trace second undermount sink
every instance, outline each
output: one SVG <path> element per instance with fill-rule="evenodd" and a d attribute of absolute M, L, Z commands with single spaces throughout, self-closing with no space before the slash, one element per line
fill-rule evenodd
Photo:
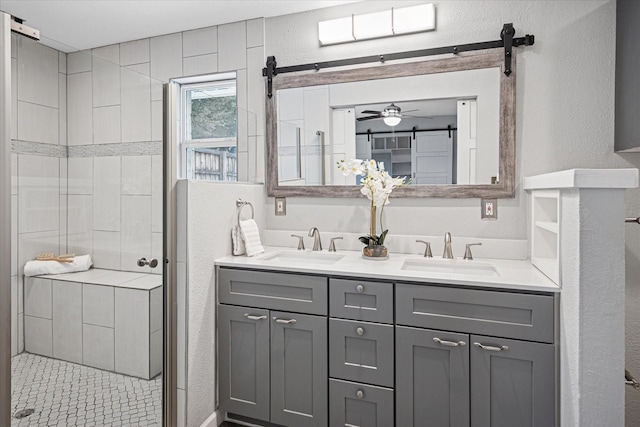
<path fill-rule="evenodd" d="M 261 258 L 261 261 L 265 261 L 277 263 L 297 263 L 316 264 L 329 265 L 334 264 L 344 258 L 344 255 L 324 252 L 304 251 L 299 251 L 295 252 L 291 251 L 281 251 L 271 254 L 269 254 Z"/>
<path fill-rule="evenodd" d="M 488 263 L 480 262 L 473 260 L 448 260 L 414 259 L 405 260 L 401 268 L 403 270 L 422 271 L 427 272 L 445 274 L 469 275 L 484 276 L 500 276 L 498 269 L 493 265 Z"/>

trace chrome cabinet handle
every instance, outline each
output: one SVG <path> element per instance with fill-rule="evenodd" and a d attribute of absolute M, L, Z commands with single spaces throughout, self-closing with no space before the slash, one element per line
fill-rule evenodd
<path fill-rule="evenodd" d="M 509 347 L 504 345 L 499 347 L 494 346 L 490 346 L 484 345 L 478 342 L 474 342 L 474 346 L 478 347 L 484 350 L 496 352 L 509 350 Z"/>
<path fill-rule="evenodd" d="M 263 320 L 267 319 L 267 316 L 265 315 L 251 315 L 245 312 L 244 317 L 250 320 L 254 320 L 258 321 L 259 320 Z"/>
<path fill-rule="evenodd" d="M 359 293 L 363 293 L 365 288 L 364 289 L 364 285 L 360 284 L 359 283 L 356 287 L 356 291 Z"/>
<path fill-rule="evenodd" d="M 356 327 L 356 331 L 357 335 L 361 336 L 364 335 L 365 332 L 363 328 L 362 327 L 358 327 L 357 329 Z"/>
<path fill-rule="evenodd" d="M 295 319 L 282 319 L 275 317 L 273 317 L 273 319 L 276 323 L 287 324 L 293 324 L 297 322 L 297 320 Z"/>
<path fill-rule="evenodd" d="M 458 341 L 458 342 L 443 340 L 437 337 L 434 337 L 433 340 L 435 342 L 442 345 L 447 346 L 453 347 L 464 346 L 466 345 L 466 342 L 462 341 Z"/>
<path fill-rule="evenodd" d="M 364 397 L 364 391 L 361 389 L 360 389 L 356 391 L 356 397 L 359 399 L 363 399 Z"/>

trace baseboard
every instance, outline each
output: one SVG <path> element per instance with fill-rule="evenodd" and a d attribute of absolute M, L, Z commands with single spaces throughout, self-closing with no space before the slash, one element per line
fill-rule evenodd
<path fill-rule="evenodd" d="M 200 427 L 218 427 L 223 421 L 222 417 L 218 416 L 218 415 L 217 411 L 212 414 L 202 423 Z"/>

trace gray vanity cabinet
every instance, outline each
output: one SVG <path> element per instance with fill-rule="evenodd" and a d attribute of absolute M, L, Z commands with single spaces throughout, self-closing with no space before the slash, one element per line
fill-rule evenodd
<path fill-rule="evenodd" d="M 219 384 L 220 406 L 229 412 L 241 414 L 257 419 L 268 421 L 270 412 L 269 385 L 270 368 L 269 363 L 269 342 L 270 336 L 269 311 L 251 308 L 222 305 L 218 305 L 218 332 Z"/>
<path fill-rule="evenodd" d="M 554 345 L 499 338 L 470 335 L 471 379 L 471 427 L 555 426 L 555 374 L 554 361 L 555 350 Z"/>
<path fill-rule="evenodd" d="M 335 379 L 331 379 L 329 388 L 330 394 L 330 427 L 389 427 L 394 425 L 393 419 L 394 415 L 393 390 L 386 388 Z"/>
<path fill-rule="evenodd" d="M 396 369 L 396 426 L 435 426 L 468 427 L 470 419 L 469 378 L 469 335 L 409 327 L 396 326 L 396 365 L 402 369 Z"/>

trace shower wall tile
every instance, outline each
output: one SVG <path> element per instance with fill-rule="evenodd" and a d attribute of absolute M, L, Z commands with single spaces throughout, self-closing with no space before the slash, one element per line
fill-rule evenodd
<path fill-rule="evenodd" d="M 67 249 L 67 239 L 68 231 L 67 226 L 68 196 L 66 195 L 60 195 L 60 226 L 59 233 L 60 249 L 60 253 L 70 253 Z"/>
<path fill-rule="evenodd" d="M 17 58 L 18 46 L 18 37 L 17 35 L 12 33 L 11 36 L 11 58 Z"/>
<path fill-rule="evenodd" d="M 114 371 L 115 367 L 114 358 L 114 343 L 114 328 L 109 328 L 87 324 L 83 324 L 83 364 L 89 366 L 110 371 Z"/>
<path fill-rule="evenodd" d="M 24 352 L 25 347 L 24 340 L 24 321 L 25 315 L 21 312 L 18 317 L 18 353 L 20 353 Z"/>
<path fill-rule="evenodd" d="M 58 88 L 59 58 L 58 51 L 32 40 L 24 38 L 20 38 L 17 61 L 18 59 L 18 100 L 55 108 L 58 108 Z"/>
<path fill-rule="evenodd" d="M 67 54 L 67 74 L 72 74 L 91 71 L 92 59 L 90 51 L 86 50 Z"/>
<path fill-rule="evenodd" d="M 14 153 L 10 154 L 11 168 L 11 195 L 18 195 L 18 154 Z"/>
<path fill-rule="evenodd" d="M 167 82 L 172 78 L 180 77 L 183 75 L 182 68 L 182 61 L 183 57 L 182 50 L 182 33 L 176 33 L 167 35 L 150 38 L 150 52 L 151 76 L 155 79 L 163 82 Z"/>
<path fill-rule="evenodd" d="M 237 156 L 239 166 L 240 165 L 248 165 L 242 168 L 238 167 L 238 181 L 248 181 L 248 170 L 250 166 L 248 163 L 249 157 L 248 152 L 244 151 L 245 152 L 238 151 Z"/>
<path fill-rule="evenodd" d="M 58 66 L 59 64 L 58 72 L 61 73 L 66 74 L 67 72 L 67 54 L 62 52 L 58 52 Z"/>
<path fill-rule="evenodd" d="M 150 157 L 152 162 L 151 175 L 152 184 L 151 193 L 152 198 L 151 201 L 152 210 L 151 214 L 152 232 L 157 233 L 161 233 L 163 230 L 163 156 L 159 155 L 155 155 Z"/>
<path fill-rule="evenodd" d="M 59 162 L 58 158 L 28 155 L 20 155 L 18 159 L 18 196 L 20 220 L 18 225 L 20 233 L 26 233 L 50 230 L 57 230 L 59 225 Z"/>
<path fill-rule="evenodd" d="M 151 195 L 152 161 L 151 156 L 146 155 L 142 156 L 122 156 L 122 195 Z"/>
<path fill-rule="evenodd" d="M 163 322 L 163 287 L 158 287 L 150 291 L 150 329 L 151 333 L 162 330 Z"/>
<path fill-rule="evenodd" d="M 25 346 L 25 351 L 32 353 L 50 357 L 52 356 L 52 320 L 24 315 L 24 322 Z"/>
<path fill-rule="evenodd" d="M 82 363 L 82 283 L 53 280 L 52 284 L 53 296 L 53 336 L 52 340 L 53 352 L 53 357 L 75 363 Z"/>
<path fill-rule="evenodd" d="M 119 232 L 100 231 L 94 230 L 94 242 L 93 257 L 94 267 L 98 268 L 114 270 L 120 270 L 121 264 L 121 233 Z"/>
<path fill-rule="evenodd" d="M 120 64 L 124 66 L 149 62 L 149 38 L 132 41 L 120 44 Z"/>
<path fill-rule="evenodd" d="M 92 73 L 87 72 L 69 75 L 67 79 L 67 85 L 68 133 L 68 145 L 80 145 L 91 144 L 93 139 L 93 125 L 92 84 Z"/>
<path fill-rule="evenodd" d="M 91 51 L 94 61 L 94 72 L 95 70 L 95 60 L 99 59 L 107 61 L 113 64 L 120 65 L 120 44 L 115 44 L 102 47 L 92 49 Z"/>
<path fill-rule="evenodd" d="M 255 151 L 256 153 L 256 182 L 266 182 L 266 173 L 265 162 L 266 156 L 265 149 L 266 151 L 265 142 L 265 137 L 261 135 L 256 137 Z"/>
<path fill-rule="evenodd" d="M 18 238 L 18 277 L 21 278 L 24 271 L 24 266 L 27 261 L 35 259 L 38 254 L 45 252 L 61 253 L 59 230 L 54 230 L 52 231 L 30 233 L 19 233 Z"/>
<path fill-rule="evenodd" d="M 115 105 L 113 106 L 108 106 L 93 109 L 93 120 L 94 122 L 93 137 L 94 144 L 115 143 L 121 143 L 121 110 L 119 105 Z"/>
<path fill-rule="evenodd" d="M 59 106 L 58 113 L 58 144 L 66 146 L 67 144 L 67 75 L 60 73 L 58 75 Z"/>
<path fill-rule="evenodd" d="M 58 144 L 59 136 L 59 126 L 58 109 L 22 101 L 18 101 L 17 111 L 18 119 L 18 139 L 25 141 L 29 141 L 53 144 Z"/>
<path fill-rule="evenodd" d="M 218 65 L 219 71 L 229 71 L 246 68 L 246 51 L 247 43 L 246 22 L 237 22 L 218 26 Z"/>
<path fill-rule="evenodd" d="M 151 249 L 151 257 L 159 260 L 159 265 L 155 268 L 150 271 L 152 273 L 161 275 L 163 272 L 161 261 L 163 259 L 163 234 L 160 232 L 152 232 L 151 235 L 152 246 Z"/>
<path fill-rule="evenodd" d="M 18 109 L 17 86 L 17 78 L 18 70 L 17 59 L 13 58 L 11 60 L 11 120 L 10 139 L 17 139 L 18 119 L 18 114 L 17 116 Z"/>
<path fill-rule="evenodd" d="M 93 250 L 93 195 L 69 195 L 68 200 L 67 245 L 67 249 L 70 253 L 74 253 L 79 255 L 92 254 Z"/>
<path fill-rule="evenodd" d="M 151 220 L 150 216 L 151 206 L 151 196 L 136 196 L 122 195 L 122 221 L 121 244 L 121 269 L 125 271 L 150 272 L 149 268 L 143 269 L 139 268 L 136 263 L 140 257 L 149 257 L 151 253 Z"/>
<path fill-rule="evenodd" d="M 120 220 L 121 212 L 121 158 L 119 157 L 98 157 L 94 158 L 94 168 L 93 172 L 94 184 L 94 217 L 93 222 L 95 230 L 108 231 L 120 231 L 121 224 Z M 104 250 L 113 247 L 110 244 L 108 248 L 100 248 L 102 256 L 104 254 Z M 118 266 L 119 264 L 119 254 L 118 256 Z M 119 250 L 119 241 L 118 243 L 118 252 Z"/>
<path fill-rule="evenodd" d="M 94 179 L 93 174 L 94 164 L 94 159 L 90 157 L 85 158 L 77 157 L 67 158 L 68 175 L 67 179 L 68 185 L 67 193 L 71 195 L 89 195 L 93 194 L 93 183 Z"/>
<path fill-rule="evenodd" d="M 120 104 L 120 66 L 116 63 L 100 58 L 93 56 L 93 107 L 100 107 Z"/>
<path fill-rule="evenodd" d="M 59 158 L 60 176 L 59 175 L 60 191 L 60 195 L 66 195 L 68 192 L 68 158 Z"/>
<path fill-rule="evenodd" d="M 265 116 L 264 90 L 264 78 L 258 73 L 252 72 L 248 72 L 247 79 L 247 109 L 250 113 L 249 124 L 249 136 L 260 135 L 264 135 L 264 120 L 257 119 Z M 261 68 L 264 64 L 264 47 L 256 47 L 247 50 L 247 66 L 248 70 L 256 70 Z"/>
<path fill-rule="evenodd" d="M 125 68 L 121 68 L 121 134 L 123 142 L 149 141 L 151 137 L 151 90 L 149 78 L 134 71 Z"/>
<path fill-rule="evenodd" d="M 183 32 L 183 58 L 202 55 L 216 53 L 218 44 L 217 26 Z"/>
<path fill-rule="evenodd" d="M 192 76 L 217 72 L 218 66 L 217 54 L 209 54 L 205 55 L 183 58 L 183 76 Z"/>
<path fill-rule="evenodd" d="M 255 47 L 264 45 L 264 18 L 259 18 L 255 19 L 246 21 L 247 33 L 247 48 Z"/>
<path fill-rule="evenodd" d="M 52 318 L 52 281 L 53 280 L 33 277 L 26 277 L 24 287 L 24 313 L 28 316 L 50 319 Z"/>
<path fill-rule="evenodd" d="M 152 125 L 152 133 L 151 137 L 152 141 L 163 141 L 163 101 L 154 101 L 151 103 Z"/>

